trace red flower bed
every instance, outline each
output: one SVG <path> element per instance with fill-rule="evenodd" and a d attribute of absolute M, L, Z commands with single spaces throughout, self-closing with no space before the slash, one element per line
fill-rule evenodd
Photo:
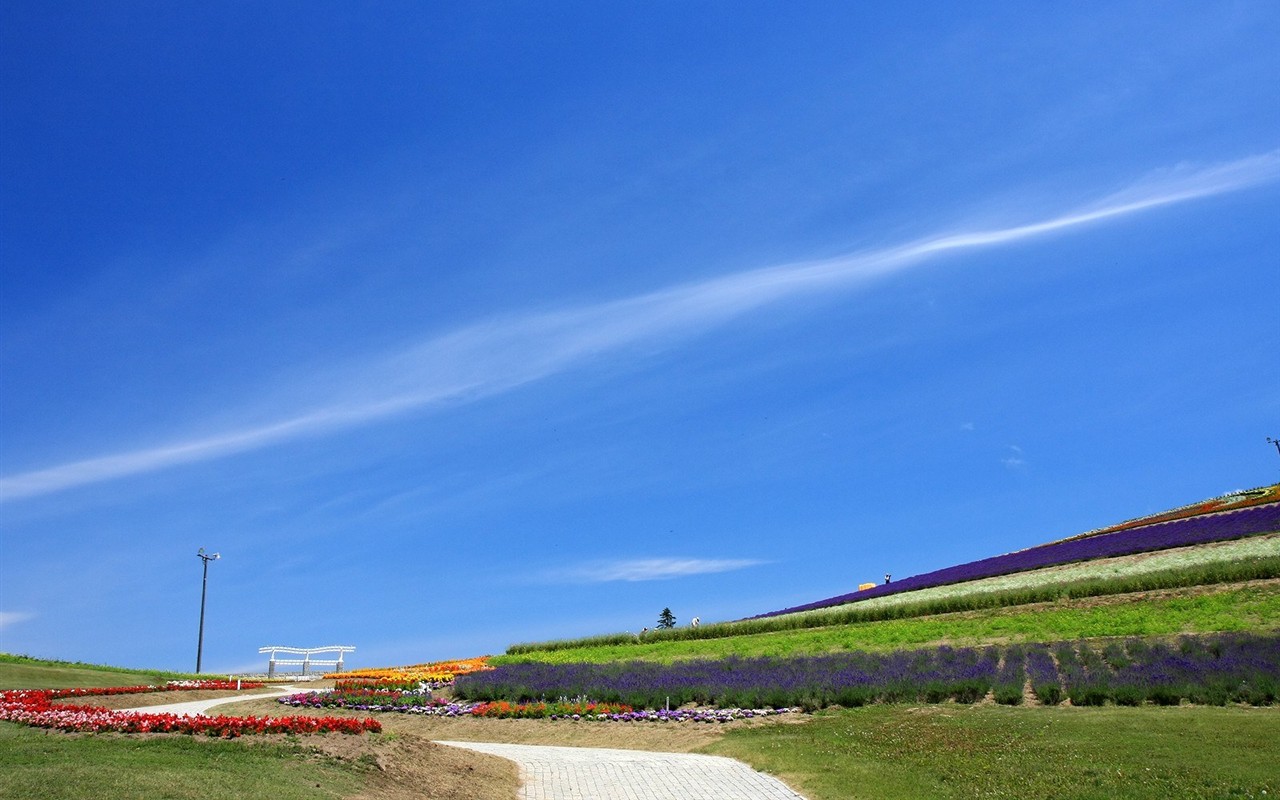
<path fill-rule="evenodd" d="M 111 732 L 134 733 L 169 732 L 232 738 L 248 734 L 283 733 L 303 734 L 337 732 L 349 734 L 381 731 L 381 723 L 371 718 L 362 720 L 349 718 L 299 716 L 275 718 L 271 717 L 194 716 L 124 710 L 112 710 L 99 707 L 56 704 L 54 700 L 63 697 L 124 694 L 157 691 L 157 686 L 48 690 L 12 690 L 0 692 L 0 720 L 70 732 Z M 185 685 L 175 688 L 235 688 Z"/>

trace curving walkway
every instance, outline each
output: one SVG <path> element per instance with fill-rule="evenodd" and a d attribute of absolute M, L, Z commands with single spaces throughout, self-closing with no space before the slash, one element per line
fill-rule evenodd
<path fill-rule="evenodd" d="M 295 693 L 301 690 L 291 686 L 282 686 L 259 694 L 217 698 L 134 708 L 121 709 L 121 711 L 132 711 L 150 713 L 170 713 L 181 715 L 202 716 L 212 707 L 222 705 Z"/>
<path fill-rule="evenodd" d="M 694 800 L 805 800 L 779 780 L 755 771 L 745 764 L 726 757 L 624 750 L 445 741 L 438 744 L 495 755 L 516 762 L 520 768 L 522 786 L 519 800 Z"/>

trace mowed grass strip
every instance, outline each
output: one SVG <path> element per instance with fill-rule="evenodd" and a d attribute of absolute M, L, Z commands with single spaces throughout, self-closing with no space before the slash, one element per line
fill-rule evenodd
<path fill-rule="evenodd" d="M 719 658 L 727 656 L 791 656 L 847 650 L 885 650 L 945 643 L 970 646 L 1006 642 L 1050 642 L 1093 637 L 1173 635 L 1178 633 L 1271 630 L 1280 625 L 1280 578 L 1240 585 L 1212 586 L 1060 601 L 1005 608 L 756 634 L 721 639 L 679 640 L 531 652 L 492 658 L 491 664 L 534 662 L 563 663 L 641 659 L 665 662 L 687 658 Z"/>
<path fill-rule="evenodd" d="M 258 797 L 280 800 L 346 797 L 361 789 L 371 765 L 331 762 L 308 757 L 299 746 L 285 743 L 259 744 L 184 736 L 130 737 L 118 735 L 69 735 L 0 722 L 0 797 L 78 800 L 91 797 L 132 800 Z"/>
<path fill-rule="evenodd" d="M 923 798 L 1018 798 L 1047 797 L 1076 800 L 1276 797 L 1280 780 L 1280 709 L 1183 707 L 1101 708 L 1039 708 L 935 705 L 931 706 L 877 706 L 820 713 L 805 723 L 736 729 L 702 751 L 737 758 L 783 779 L 811 800 L 887 800 Z"/>

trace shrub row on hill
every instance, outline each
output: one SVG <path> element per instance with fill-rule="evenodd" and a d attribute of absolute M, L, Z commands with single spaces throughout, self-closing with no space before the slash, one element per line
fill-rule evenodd
<path fill-rule="evenodd" d="M 852 652 L 808 657 L 681 661 L 668 665 L 638 661 L 603 663 L 501 665 L 493 671 L 458 679 L 454 693 L 462 699 L 523 701 L 562 697 L 589 697 L 598 702 L 617 702 L 645 709 L 690 703 L 715 706 L 820 708 L 831 705 L 856 706 L 879 702 L 974 702 L 992 693 L 999 703 L 1021 704 L 1028 684 L 1039 702 L 1056 705 L 1065 698 L 1078 705 L 1194 702 L 1206 704 L 1246 703 L 1258 705 L 1275 704 L 1280 686 L 1280 634 L 1218 634 L 1183 637 L 1172 643 L 1137 638 L 1100 644 L 1086 642 L 975 648 L 940 647 L 887 653 Z"/>

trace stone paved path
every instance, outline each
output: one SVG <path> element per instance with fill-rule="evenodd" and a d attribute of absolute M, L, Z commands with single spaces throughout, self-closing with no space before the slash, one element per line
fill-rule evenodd
<path fill-rule="evenodd" d="M 745 764 L 728 758 L 716 756 L 589 748 L 439 741 L 438 744 L 467 749 L 499 756 L 516 762 L 520 768 L 522 784 L 519 800 L 805 800 L 776 779 L 753 770 Z"/>

